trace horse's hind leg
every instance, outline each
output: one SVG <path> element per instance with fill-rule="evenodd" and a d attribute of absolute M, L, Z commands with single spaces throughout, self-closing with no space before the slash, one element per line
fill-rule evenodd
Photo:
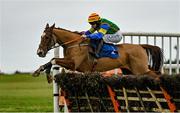
<path fill-rule="evenodd" d="M 140 57 L 136 57 L 132 55 L 129 55 L 130 64 L 129 62 L 130 66 L 129 66 L 133 74 L 138 75 L 142 75 L 146 74 L 150 77 L 154 78 L 155 80 L 158 76 L 159 77 L 155 72 L 151 71 L 148 67 L 148 60 L 146 56 L 147 55 L 144 55 L 141 53 L 142 56 Z"/>
<path fill-rule="evenodd" d="M 143 74 L 149 75 L 154 78 L 157 79 L 159 78 L 159 75 L 154 72 L 150 70 L 147 72 Z"/>
<path fill-rule="evenodd" d="M 159 79 L 160 75 L 156 74 L 156 73 L 150 70 L 144 74 L 148 75 L 158 81 L 159 81 Z"/>

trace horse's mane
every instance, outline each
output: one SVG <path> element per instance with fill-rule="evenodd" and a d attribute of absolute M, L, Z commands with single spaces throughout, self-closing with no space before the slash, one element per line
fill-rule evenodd
<path fill-rule="evenodd" d="M 57 27 L 59 28 L 54 28 L 56 29 L 63 30 L 68 32 L 73 33 L 80 35 L 83 35 L 78 31 L 71 31 L 63 28 Z"/>

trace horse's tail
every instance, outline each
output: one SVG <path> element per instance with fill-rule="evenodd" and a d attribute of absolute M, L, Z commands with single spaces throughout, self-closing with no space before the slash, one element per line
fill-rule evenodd
<path fill-rule="evenodd" d="M 161 49 L 162 48 L 157 47 L 159 46 L 154 46 L 146 44 L 142 44 L 141 46 L 146 50 L 148 56 L 149 62 L 149 68 L 154 71 L 159 73 L 160 71 L 161 73 L 161 69 L 163 65 L 163 53 Z"/>

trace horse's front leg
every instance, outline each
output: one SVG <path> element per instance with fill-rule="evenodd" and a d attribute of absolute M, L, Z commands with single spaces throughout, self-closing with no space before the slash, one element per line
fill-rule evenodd
<path fill-rule="evenodd" d="M 59 65 L 67 69 L 74 70 L 75 70 L 75 64 L 74 60 L 66 58 L 53 58 L 51 61 L 52 66 L 53 65 L 57 64 L 55 65 Z"/>
<path fill-rule="evenodd" d="M 50 63 L 52 64 L 50 65 L 59 65 L 67 69 L 70 69 L 74 71 L 75 69 L 75 64 L 73 60 L 62 58 L 53 58 Z M 52 75 L 51 77 L 50 75 L 50 71 L 48 75 L 48 73 L 46 73 L 47 77 L 48 83 L 51 83 L 53 79 Z M 46 70 L 46 72 L 47 72 L 51 70 Z"/>
<path fill-rule="evenodd" d="M 45 64 L 40 66 L 33 74 L 34 77 L 40 76 L 39 75 L 42 71 L 46 70 L 46 74 L 47 73 L 49 72 L 50 74 L 50 70 L 52 66 L 52 64 L 53 63 L 49 62 Z"/>
<path fill-rule="evenodd" d="M 45 70 L 46 76 L 48 83 L 52 83 L 53 78 L 50 74 L 51 66 L 52 68 L 52 63 L 50 62 L 47 63 L 39 67 L 33 74 L 34 78 L 35 77 L 39 76 L 40 73 Z"/>
<path fill-rule="evenodd" d="M 67 69 L 75 70 L 75 68 L 74 61 L 69 59 L 61 58 L 53 58 L 50 62 L 52 67 L 52 65 L 59 65 Z M 48 83 L 51 83 L 53 79 L 53 78 L 50 74 L 50 69 L 46 69 L 46 74 Z"/>
<path fill-rule="evenodd" d="M 40 76 L 39 75 L 42 71 L 46 70 L 46 74 L 49 75 L 50 73 L 50 72 L 52 65 L 59 65 L 67 69 L 75 70 L 75 64 L 73 60 L 65 58 L 53 58 L 51 61 L 45 64 L 40 66 L 33 74 L 34 77 Z"/>

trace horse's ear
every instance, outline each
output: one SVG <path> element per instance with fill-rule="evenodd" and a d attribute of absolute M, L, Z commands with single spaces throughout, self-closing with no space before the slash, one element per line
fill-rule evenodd
<path fill-rule="evenodd" d="M 55 27 L 55 23 L 50 27 L 53 28 Z"/>
<path fill-rule="evenodd" d="M 49 28 L 49 24 L 47 22 L 46 27 L 47 28 Z"/>

